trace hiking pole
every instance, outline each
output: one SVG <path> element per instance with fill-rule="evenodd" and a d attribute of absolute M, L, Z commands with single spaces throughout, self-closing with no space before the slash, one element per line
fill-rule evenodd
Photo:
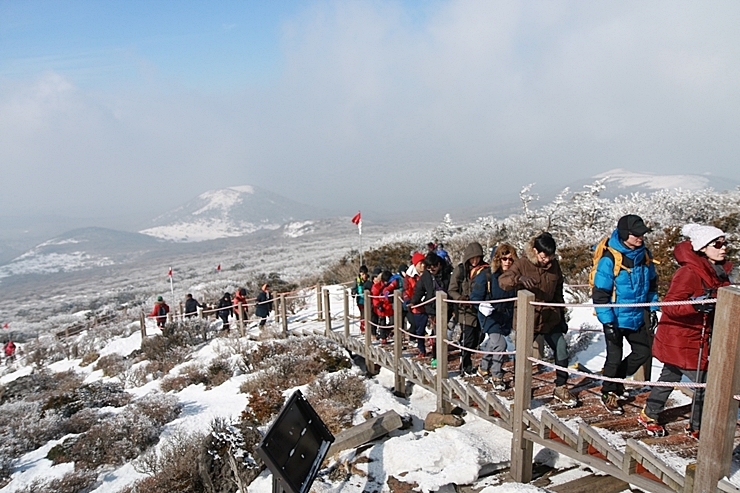
<path fill-rule="evenodd" d="M 696 378 L 696 383 L 702 383 L 701 372 L 701 365 L 705 341 L 705 337 L 706 331 L 708 327 L 708 312 L 703 312 L 703 320 L 699 350 L 699 354 L 697 363 Z M 695 408 L 696 404 L 696 394 L 699 389 L 695 388 L 692 400 L 691 413 L 689 419 L 689 426 L 691 426 L 691 419 L 694 415 Z"/>

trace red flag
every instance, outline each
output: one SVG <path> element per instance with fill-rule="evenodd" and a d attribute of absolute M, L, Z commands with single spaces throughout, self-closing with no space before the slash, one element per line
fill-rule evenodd
<path fill-rule="evenodd" d="M 351 220 L 353 224 L 358 225 L 361 223 L 361 214 L 359 211 Z"/>
<path fill-rule="evenodd" d="M 9 328 L 9 324 L 7 322 L 3 325 L 3 329 L 7 329 Z"/>
<path fill-rule="evenodd" d="M 168 273 L 168 277 L 172 278 L 173 274 L 172 268 L 170 266 Z"/>
<path fill-rule="evenodd" d="M 217 266 L 216 270 L 220 273 L 221 269 L 221 265 L 220 262 Z"/>

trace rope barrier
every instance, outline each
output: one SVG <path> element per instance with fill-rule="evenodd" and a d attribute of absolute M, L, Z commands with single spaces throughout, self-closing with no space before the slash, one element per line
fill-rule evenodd
<path fill-rule="evenodd" d="M 518 298 L 509 298 L 490 300 L 473 301 L 465 300 L 459 300 L 445 299 L 446 302 L 452 304 L 477 304 L 488 303 L 492 304 L 501 303 L 512 302 L 517 301 Z"/>
<path fill-rule="evenodd" d="M 529 361 L 558 370 L 566 371 L 571 374 L 579 375 L 598 380 L 634 386 L 647 386 L 670 387 L 697 388 L 706 388 L 706 383 L 680 382 L 641 381 L 639 381 L 608 377 L 602 375 L 580 371 L 575 369 L 567 368 L 548 362 L 531 357 L 528 357 Z"/>
<path fill-rule="evenodd" d="M 394 325 L 380 325 L 375 323 L 371 321 L 368 321 L 369 325 L 374 326 L 378 328 L 382 328 L 386 329 L 390 328 L 390 329 L 394 328 Z"/>
<path fill-rule="evenodd" d="M 579 304 L 575 303 L 558 303 L 533 301 L 529 303 L 534 306 L 565 307 L 589 307 L 596 308 L 619 307 L 641 307 L 664 306 L 676 306 L 702 304 L 714 304 L 718 301 L 712 298 L 713 299 L 699 300 L 687 300 L 664 302 L 627 303 L 600 304 L 588 303 Z"/>
<path fill-rule="evenodd" d="M 431 298 L 427 300 L 419 303 L 420 304 L 414 305 L 409 305 L 408 307 L 409 309 L 413 309 L 418 308 L 436 301 L 435 298 Z"/>
<path fill-rule="evenodd" d="M 468 352 L 485 355 L 515 355 L 516 353 L 515 351 L 501 352 L 490 352 L 467 348 L 446 339 L 445 338 L 444 342 L 451 346 Z"/>
<path fill-rule="evenodd" d="M 434 335 L 429 336 L 425 335 L 419 335 L 413 334 L 403 329 L 399 328 L 399 331 L 411 337 L 418 339 L 426 339 L 424 340 L 433 339 L 437 337 Z"/>

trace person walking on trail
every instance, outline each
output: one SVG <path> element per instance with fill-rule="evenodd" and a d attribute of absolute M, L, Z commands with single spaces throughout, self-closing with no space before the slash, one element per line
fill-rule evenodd
<path fill-rule="evenodd" d="M 398 287 L 398 279 L 390 271 L 386 270 L 377 276 L 371 292 L 374 297 L 372 301 L 373 305 L 373 309 L 378 318 L 378 338 L 382 344 L 387 344 L 390 332 L 386 326 L 392 325 L 394 313 L 391 297 L 393 293 Z"/>
<path fill-rule="evenodd" d="M 680 267 L 674 274 L 664 301 L 694 301 L 698 303 L 674 306 L 663 306 L 653 346 L 653 355 L 664 364 L 658 382 L 679 382 L 684 375 L 694 382 L 704 383 L 709 362 L 711 333 L 713 325 L 715 304 L 702 304 L 698 301 L 716 298 L 718 288 L 731 284 L 729 275 L 734 265 L 726 259 L 728 245 L 723 231 L 715 227 L 688 223 L 682 229 L 682 235 L 690 239 L 677 244 L 674 250 L 674 256 Z M 665 428 L 658 422 L 659 414 L 664 408 L 673 387 L 654 387 L 651 391 L 637 421 L 653 436 L 665 436 Z M 689 425 L 686 430 L 687 434 L 698 439 L 701 420 L 705 388 L 695 388 Z"/>
<path fill-rule="evenodd" d="M 644 244 L 644 235 L 651 231 L 638 215 L 624 215 L 618 222 L 608 241 L 602 257 L 598 261 L 594 277 L 592 297 L 594 304 L 658 302 L 657 286 L 658 277 L 649 251 Z M 657 307 L 609 307 L 595 308 L 596 314 L 603 328 L 606 345 L 606 359 L 603 370 L 603 376 L 623 379 L 633 374 L 651 357 L 652 315 Z M 620 401 L 624 392 L 624 386 L 618 383 L 605 381 L 602 387 L 601 402 L 608 411 L 614 414 L 624 414 Z M 631 347 L 631 353 L 623 359 L 623 345 L 625 339 Z"/>
<path fill-rule="evenodd" d="M 193 298 L 192 294 L 188 293 L 186 296 L 185 307 L 185 318 L 192 318 L 196 316 L 198 307 L 203 308 L 203 305 Z"/>
<path fill-rule="evenodd" d="M 350 291 L 354 298 L 360 314 L 360 332 L 364 334 L 365 328 L 364 311 L 365 295 L 365 284 L 369 279 L 368 267 L 365 265 L 361 265 L 359 271 L 358 276 L 356 277 L 354 285 Z"/>
<path fill-rule="evenodd" d="M 479 242 L 472 242 L 466 248 L 463 255 L 463 262 L 456 266 L 451 277 L 448 294 L 451 299 L 465 302 L 470 301 L 472 282 L 475 277 L 490 266 L 483 262 L 483 249 Z M 458 322 L 461 326 L 462 334 L 462 347 L 469 349 L 477 349 L 480 342 L 480 326 L 478 318 L 478 304 L 459 304 L 457 308 Z M 472 360 L 472 352 L 462 349 L 460 372 L 466 375 L 472 375 L 476 372 Z"/>
<path fill-rule="evenodd" d="M 157 300 L 154 305 L 152 312 L 150 313 L 150 317 L 155 318 L 157 326 L 161 328 L 165 327 L 167 320 L 167 315 L 170 310 L 169 306 L 165 303 L 162 296 L 158 296 Z"/>
<path fill-rule="evenodd" d="M 437 291 L 442 291 L 446 293 L 449 287 L 450 279 L 450 272 L 447 268 L 447 264 L 435 253 L 431 252 L 426 254 L 424 261 L 424 269 L 417 281 L 411 301 L 411 305 L 415 305 L 435 299 Z M 426 319 L 414 318 L 417 325 L 417 332 L 422 331 L 429 325 L 432 329 L 432 334 L 436 325 L 436 303 L 432 301 L 422 306 L 427 317 Z M 432 341 L 432 354 L 434 354 L 434 341 Z M 434 357 L 431 362 L 433 367 L 436 363 Z M 448 320 L 452 311 L 448 310 Z"/>
<path fill-rule="evenodd" d="M 511 333 L 514 313 L 514 301 L 499 303 L 481 303 L 477 308 L 477 315 L 482 332 L 486 337 L 479 349 L 488 353 L 500 353 L 506 351 L 507 347 L 506 337 Z M 470 299 L 474 301 L 485 301 L 498 300 L 517 297 L 514 290 L 504 291 L 499 284 L 499 279 L 502 274 L 510 269 L 518 257 L 516 250 L 513 246 L 504 243 L 500 245 L 493 257 L 490 269 L 483 270 L 473 279 L 472 283 Z M 506 355 L 498 354 L 485 354 L 481 359 L 478 370 L 478 375 L 485 379 L 490 378 L 494 391 L 502 391 L 506 389 L 503 379 L 504 373 L 502 367 Z"/>
<path fill-rule="evenodd" d="M 536 301 L 548 303 L 564 303 L 563 290 L 564 278 L 558 261 L 555 257 L 556 243 L 551 234 L 546 231 L 530 240 L 524 251 L 525 256 L 516 260 L 510 269 L 502 273 L 498 280 L 500 288 L 506 291 L 527 289 L 533 293 Z M 560 367 L 568 367 L 568 349 L 564 334 L 567 328 L 562 307 L 544 306 L 537 305 L 533 308 L 535 313 L 534 328 L 535 336 L 543 333 L 545 341 L 553 351 L 556 365 Z M 571 393 L 567 386 L 568 374 L 566 370 L 557 369 L 553 397 L 568 407 L 575 407 L 578 403 L 576 396 Z"/>
<path fill-rule="evenodd" d="M 261 320 L 259 324 L 260 328 L 264 327 L 266 320 L 273 308 L 273 297 L 269 284 L 265 283 L 262 287 L 256 299 L 255 315 Z"/>
<path fill-rule="evenodd" d="M 233 300 L 233 312 L 236 316 L 237 320 L 242 320 L 246 324 L 248 317 L 247 297 L 247 292 L 246 288 L 242 287 L 237 290 L 234 295 Z"/>
<path fill-rule="evenodd" d="M 233 313 L 233 303 L 230 292 L 225 292 L 222 298 L 220 298 L 217 307 L 217 316 L 221 319 L 223 323 L 222 330 L 227 333 L 228 333 L 230 329 L 229 318 Z"/>
<path fill-rule="evenodd" d="M 417 252 L 412 255 L 411 260 L 412 265 L 407 269 L 403 291 L 403 302 L 407 309 L 406 314 L 410 328 L 409 332 L 419 337 L 417 339 L 418 359 L 422 359 L 426 357 L 426 351 L 424 335 L 428 318 L 424 307 L 414 307 L 411 303 L 415 289 L 421 275 L 424 271 L 424 254 Z"/>
<path fill-rule="evenodd" d="M 4 345 L 4 351 L 6 363 L 10 363 L 15 360 L 16 346 L 12 340 L 7 340 Z"/>

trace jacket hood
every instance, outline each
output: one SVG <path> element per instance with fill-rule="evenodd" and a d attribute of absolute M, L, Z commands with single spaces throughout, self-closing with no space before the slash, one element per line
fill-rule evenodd
<path fill-rule="evenodd" d="M 467 263 L 471 258 L 478 256 L 483 257 L 483 249 L 479 242 L 471 242 L 466 248 L 464 252 L 463 263 Z"/>
<path fill-rule="evenodd" d="M 718 277 L 711 262 L 703 256 L 694 251 L 692 246 L 691 241 L 687 240 L 677 244 L 674 250 L 674 257 L 680 266 L 691 265 L 707 283 L 716 282 Z M 722 266 L 728 276 L 734 266 L 731 262 L 725 261 Z"/>

